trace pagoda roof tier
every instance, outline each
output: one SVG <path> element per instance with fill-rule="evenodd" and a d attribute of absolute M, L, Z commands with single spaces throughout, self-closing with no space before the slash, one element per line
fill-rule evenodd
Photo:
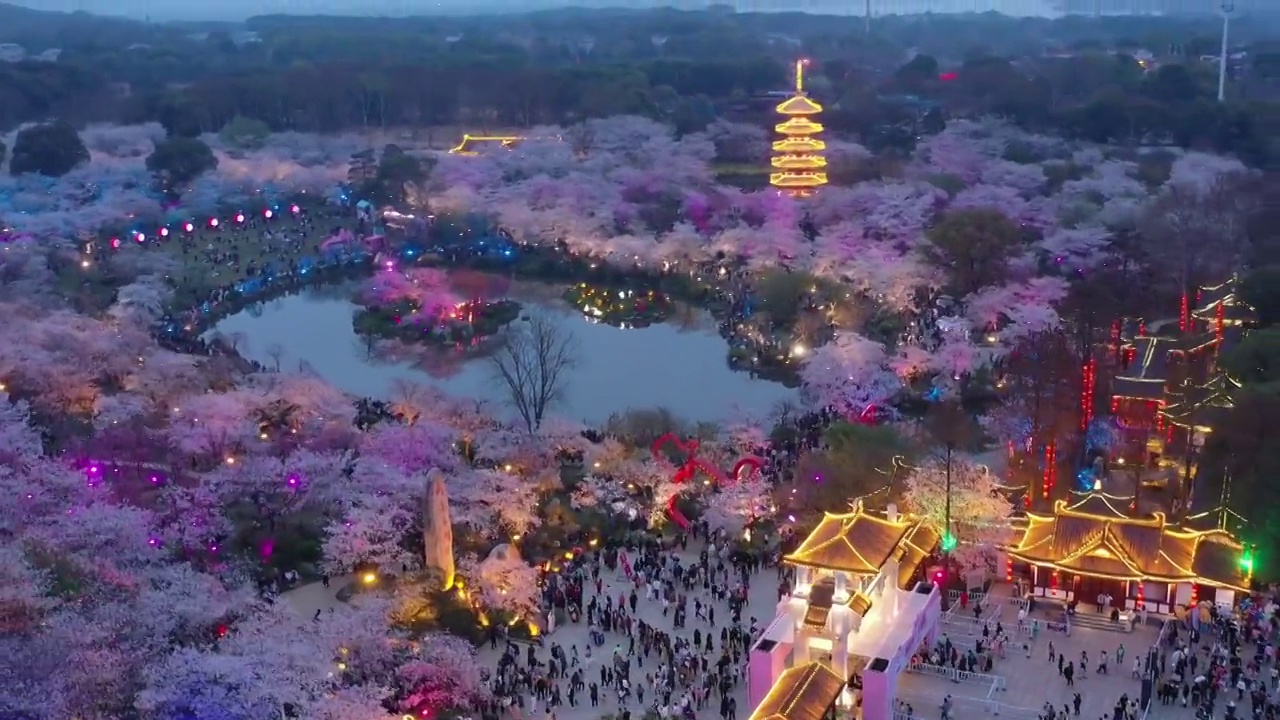
<path fill-rule="evenodd" d="M 776 110 L 779 114 L 795 116 L 808 115 L 813 115 L 823 112 L 822 106 L 812 100 L 805 95 L 801 94 L 796 94 L 783 102 L 776 106 Z"/>
<path fill-rule="evenodd" d="M 1248 583 L 1239 563 L 1244 547 L 1229 534 L 1223 530 L 1191 531 L 1170 526 L 1161 511 L 1142 518 L 1129 517 L 1112 502 L 1127 500 L 1091 492 L 1073 506 L 1062 500 L 1055 503 L 1053 514 L 1027 513 L 1027 526 L 1020 541 L 1008 550 L 1009 556 L 1034 565 L 1079 574 L 1120 580 L 1199 583 L 1240 590 L 1247 589 Z"/>
<path fill-rule="evenodd" d="M 1115 377 L 1112 394 L 1116 397 L 1152 400 L 1157 400 L 1163 398 L 1169 367 L 1168 359 L 1171 352 L 1178 349 L 1178 343 L 1175 339 L 1150 336 L 1139 336 L 1132 341 L 1135 357 L 1133 362 Z"/>
<path fill-rule="evenodd" d="M 750 720 L 821 720 L 846 686 L 846 680 L 822 663 L 810 662 L 786 670 L 781 673 L 768 693 L 750 716 Z"/>
<path fill-rule="evenodd" d="M 853 512 L 842 514 L 826 513 L 818 525 L 795 551 L 785 556 L 784 560 L 794 565 L 840 572 L 863 576 L 876 576 L 890 559 L 898 560 L 900 571 L 910 577 L 921 563 L 934 550 L 939 538 L 938 534 L 918 519 L 902 517 L 892 520 L 867 514 L 860 505 Z"/>
<path fill-rule="evenodd" d="M 1196 296 L 1196 303 L 1192 313 L 1199 313 L 1210 309 L 1221 303 L 1230 303 L 1236 301 L 1236 292 L 1239 279 L 1234 275 L 1223 282 L 1215 285 L 1205 285 L 1197 287 Z"/>
<path fill-rule="evenodd" d="M 781 169 L 790 169 L 803 170 L 823 168 L 827 166 L 827 161 L 824 157 L 817 155 L 785 155 L 771 158 L 771 163 L 773 167 Z"/>
<path fill-rule="evenodd" d="M 824 128 L 821 124 L 814 122 L 803 117 L 792 117 L 786 121 L 775 126 L 775 131 L 780 134 L 790 136 L 799 135 L 803 136 L 816 134 L 822 132 Z"/>
<path fill-rule="evenodd" d="M 1187 428 L 1193 425 L 1200 431 L 1208 431 L 1222 420 L 1227 412 L 1235 407 L 1234 392 L 1241 385 L 1223 373 L 1218 373 L 1202 386 L 1188 389 L 1180 389 L 1174 396 L 1177 400 L 1167 405 L 1161 412 L 1168 422 L 1178 427 Z"/>
<path fill-rule="evenodd" d="M 772 143 L 772 149 L 776 152 L 819 152 L 826 149 L 826 142 L 811 137 L 795 136 L 790 136 Z"/>
<path fill-rule="evenodd" d="M 780 172 L 770 174 L 770 184 L 775 187 L 784 188 L 811 188 L 825 185 L 829 182 L 826 173 L 814 172 Z"/>

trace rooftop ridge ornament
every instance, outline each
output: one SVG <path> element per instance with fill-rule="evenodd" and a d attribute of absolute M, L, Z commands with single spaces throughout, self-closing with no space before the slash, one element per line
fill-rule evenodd
<path fill-rule="evenodd" d="M 804 69 L 808 64 L 808 60 L 802 59 L 795 62 L 794 89 L 792 96 L 778 105 L 775 111 L 787 119 L 775 126 L 775 130 L 781 137 L 771 145 L 774 152 L 770 165 L 778 171 L 770 174 L 770 184 L 782 191 L 797 196 L 811 195 L 812 190 L 828 183 L 827 175 L 823 170 L 828 164 L 822 153 L 826 144 L 815 137 L 825 129 L 811 118 L 822 113 L 822 106 L 809 98 L 804 89 Z"/>

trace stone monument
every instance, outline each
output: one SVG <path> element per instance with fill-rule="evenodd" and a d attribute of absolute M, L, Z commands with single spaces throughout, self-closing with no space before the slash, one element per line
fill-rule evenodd
<path fill-rule="evenodd" d="M 427 570 L 437 571 L 442 575 L 444 589 L 448 589 L 453 586 L 455 575 L 455 564 L 453 546 L 453 539 L 446 482 L 443 473 L 438 469 L 434 468 L 427 473 L 426 491 L 422 503 L 424 555 L 424 565 Z"/>

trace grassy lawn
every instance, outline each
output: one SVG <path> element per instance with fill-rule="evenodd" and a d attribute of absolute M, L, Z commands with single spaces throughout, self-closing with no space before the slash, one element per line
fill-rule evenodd
<path fill-rule="evenodd" d="M 170 279 L 177 290 L 178 305 L 186 304 L 207 295 L 213 289 L 241 281 L 266 268 L 283 270 L 305 257 L 317 257 L 322 242 L 340 228 L 356 229 L 355 219 L 343 211 L 320 204 L 304 206 L 300 214 L 293 216 L 287 203 L 268 220 L 260 209 L 244 213 L 244 222 L 236 222 L 237 212 L 222 213 L 217 227 L 209 225 L 209 218 L 193 221 L 191 230 L 187 231 L 185 222 L 170 224 L 168 237 L 160 238 L 154 228 L 143 244 L 119 235 L 120 250 L 111 249 L 112 236 L 101 237 L 87 267 L 79 260 L 64 263 L 57 268 L 59 290 L 84 311 L 105 309 L 113 300 L 115 291 L 125 278 L 136 274 L 136 268 L 147 266 L 147 255 L 157 254 L 172 259 Z"/>

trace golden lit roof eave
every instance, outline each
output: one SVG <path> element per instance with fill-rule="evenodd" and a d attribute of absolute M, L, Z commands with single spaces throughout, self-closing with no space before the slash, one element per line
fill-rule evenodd
<path fill-rule="evenodd" d="M 772 145 L 772 150 L 780 152 L 814 152 L 826 149 L 826 142 L 815 138 L 799 136 L 789 136 L 781 140 L 774 141 Z"/>
<path fill-rule="evenodd" d="M 465 134 L 458 145 L 448 151 L 450 154 L 473 155 L 477 154 L 476 151 L 470 149 L 469 145 L 473 143 L 484 142 L 498 142 L 504 147 L 509 147 L 525 138 L 518 136 L 493 136 Z"/>
<path fill-rule="evenodd" d="M 785 122 L 775 126 L 775 131 L 780 134 L 790 136 L 805 136 L 817 134 L 823 132 L 824 128 L 821 124 L 810 121 L 797 118 L 794 118 Z"/>
<path fill-rule="evenodd" d="M 775 187 L 786 189 L 791 188 L 814 188 L 828 184 L 828 179 L 826 173 L 811 173 L 807 174 L 789 173 L 772 173 L 770 177 L 770 184 Z"/>
<path fill-rule="evenodd" d="M 902 517 L 895 521 L 870 516 L 860 508 L 850 513 L 826 513 L 817 525 L 794 552 L 784 556 L 784 560 L 794 565 L 862 575 L 873 575 L 878 573 L 886 560 L 919 523 Z M 858 539 L 876 541 L 881 547 L 858 548 L 853 541 Z M 884 559 L 866 557 L 867 552 L 884 555 Z M 872 533 L 872 537 L 850 538 L 859 532 L 863 534 Z"/>
<path fill-rule="evenodd" d="M 783 169 L 791 169 L 804 170 L 825 168 L 828 164 L 825 158 L 818 156 L 796 156 L 787 156 L 775 157 L 771 159 L 771 165 L 776 168 Z"/>
<path fill-rule="evenodd" d="M 1071 567 L 1062 565 L 1058 563 L 1027 557 L 1014 550 L 1006 550 L 1007 554 L 1014 559 L 1032 565 L 1064 572 L 1108 579 L 1123 580 L 1136 580 L 1162 582 L 1171 584 L 1184 583 L 1200 584 L 1223 588 L 1241 592 L 1249 592 L 1250 588 L 1245 584 L 1238 584 L 1215 579 L 1196 576 L 1167 576 L 1145 573 L 1131 577 L 1105 573 L 1085 573 Z"/>
<path fill-rule="evenodd" d="M 789 98 L 775 107 L 777 113 L 785 115 L 811 115 L 823 112 L 823 107 L 806 96 L 798 94 Z"/>
<path fill-rule="evenodd" d="M 1136 518 L 1125 516 L 1118 516 L 1112 517 L 1078 511 L 1072 509 L 1080 506 L 1080 502 L 1068 507 L 1066 500 L 1060 499 L 1054 502 L 1054 511 L 1051 515 L 1032 511 L 1025 512 L 1028 519 L 1047 521 L 1052 521 L 1061 516 L 1092 520 L 1097 520 L 1149 527 L 1166 527 L 1166 514 L 1158 510 L 1146 518 Z"/>
<path fill-rule="evenodd" d="M 793 667 L 783 671 L 765 697 L 750 716 L 750 720 L 820 720 L 845 687 L 846 680 L 822 663 L 811 662 L 804 665 Z"/>

